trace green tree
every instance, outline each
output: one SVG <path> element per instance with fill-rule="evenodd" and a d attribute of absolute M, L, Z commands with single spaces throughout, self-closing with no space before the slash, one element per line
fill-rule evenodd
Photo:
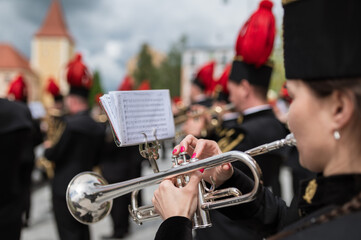
<path fill-rule="evenodd" d="M 89 93 L 88 102 L 90 107 L 94 107 L 93 106 L 95 102 L 95 98 L 97 94 L 103 94 L 103 89 L 101 83 L 101 78 L 99 72 L 96 70 L 93 75 L 93 84 L 91 88 Z"/>
<path fill-rule="evenodd" d="M 156 82 L 157 82 L 158 74 L 157 68 L 153 65 L 152 58 L 152 57 L 149 52 L 149 48 L 148 44 L 144 43 L 141 48 L 140 52 L 138 56 L 137 67 L 133 74 L 133 76 L 135 80 L 135 86 L 137 89 L 143 80 L 149 80 L 152 88 L 155 88 Z"/>
<path fill-rule="evenodd" d="M 160 88 L 169 89 L 170 91 L 171 97 L 179 96 L 180 94 L 181 60 L 181 55 L 185 48 L 187 40 L 185 36 L 182 36 L 179 41 L 175 42 L 171 47 L 169 53 L 168 51 L 167 57 L 162 63 L 158 70 L 159 74 L 158 73 L 159 78 L 157 82 L 157 87 Z"/>
<path fill-rule="evenodd" d="M 280 40 L 280 43 L 275 46 L 272 54 L 271 58 L 273 62 L 273 72 L 272 72 L 270 88 L 271 89 L 278 93 L 281 89 L 282 85 L 286 80 L 285 75 L 284 63 L 283 42 L 282 33 L 281 30 L 277 36 Z"/>

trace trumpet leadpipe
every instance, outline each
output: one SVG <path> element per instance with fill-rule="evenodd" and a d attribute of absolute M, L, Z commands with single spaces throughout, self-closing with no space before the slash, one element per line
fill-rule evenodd
<path fill-rule="evenodd" d="M 265 144 L 259 146 L 246 151 L 244 152 L 252 156 L 256 156 L 262 154 L 281 148 L 285 146 L 296 146 L 296 139 L 295 139 L 293 134 L 291 133 L 287 135 L 286 138 L 269 143 Z"/>

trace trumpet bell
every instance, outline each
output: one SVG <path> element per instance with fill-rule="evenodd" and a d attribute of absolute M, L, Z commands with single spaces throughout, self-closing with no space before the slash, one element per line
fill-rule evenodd
<path fill-rule="evenodd" d="M 101 185 L 108 185 L 107 181 L 99 175 L 93 172 L 85 172 L 81 173 L 74 177 L 68 186 L 66 196 L 67 205 L 70 212 L 75 219 L 84 224 L 89 224 L 94 223 L 99 221 L 109 214 L 111 210 L 112 206 L 112 200 L 102 202 L 94 201 L 103 193 L 95 193 L 95 188 Z"/>

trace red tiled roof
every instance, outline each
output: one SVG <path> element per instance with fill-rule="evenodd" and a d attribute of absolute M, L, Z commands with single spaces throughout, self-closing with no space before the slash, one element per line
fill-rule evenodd
<path fill-rule="evenodd" d="M 30 67 L 29 62 L 22 54 L 21 54 L 14 48 L 11 45 L 3 43 L 0 43 L 0 68 L 17 68 L 29 70 L 31 73 L 32 71 Z"/>
<path fill-rule="evenodd" d="M 36 36 L 61 36 L 66 37 L 70 40 L 72 41 L 72 38 L 67 29 L 67 27 L 63 17 L 62 9 L 58 0 L 53 0 L 42 26 L 35 35 Z"/>

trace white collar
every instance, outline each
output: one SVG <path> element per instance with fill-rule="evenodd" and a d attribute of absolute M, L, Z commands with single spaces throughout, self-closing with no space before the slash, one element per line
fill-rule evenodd
<path fill-rule="evenodd" d="M 224 114 L 222 118 L 224 122 L 225 121 L 235 119 L 237 119 L 240 115 L 240 113 L 238 112 L 232 112 Z"/>
<path fill-rule="evenodd" d="M 264 110 L 272 109 L 270 108 L 272 107 L 268 104 L 263 104 L 265 105 L 261 105 L 249 108 L 243 111 L 243 115 L 247 115 L 257 112 Z"/>

